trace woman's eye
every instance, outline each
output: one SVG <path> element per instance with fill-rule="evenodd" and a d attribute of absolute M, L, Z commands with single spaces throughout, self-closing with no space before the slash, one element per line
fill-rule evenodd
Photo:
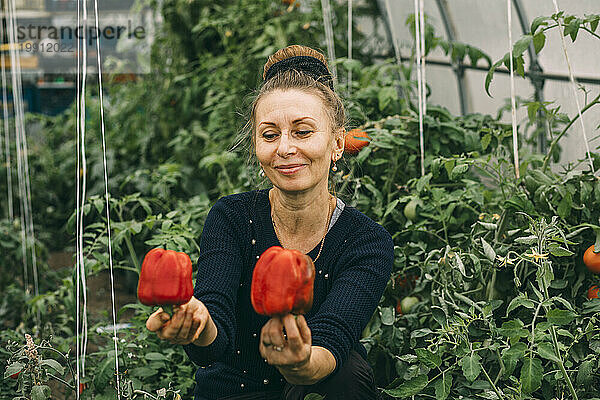
<path fill-rule="evenodd" d="M 313 132 L 312 130 L 300 130 L 302 131 L 298 131 L 297 134 L 301 136 L 305 136 Z"/>
<path fill-rule="evenodd" d="M 267 132 L 263 133 L 262 137 L 268 140 L 274 139 L 277 135 L 273 133 Z"/>

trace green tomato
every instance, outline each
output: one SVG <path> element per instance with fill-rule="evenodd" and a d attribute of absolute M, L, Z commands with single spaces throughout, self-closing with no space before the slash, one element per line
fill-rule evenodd
<path fill-rule="evenodd" d="M 401 308 L 403 313 L 406 314 L 410 313 L 412 308 L 420 302 L 420 300 L 416 297 L 409 296 L 402 299 L 400 303 Z"/>
<path fill-rule="evenodd" d="M 414 222 L 416 220 L 417 216 L 417 207 L 419 204 L 419 200 L 417 199 L 411 199 L 406 205 L 404 209 L 404 214 L 407 219 Z"/>

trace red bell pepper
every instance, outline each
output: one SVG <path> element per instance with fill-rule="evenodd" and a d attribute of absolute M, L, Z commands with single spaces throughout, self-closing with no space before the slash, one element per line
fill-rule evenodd
<path fill-rule="evenodd" d="M 287 249 L 277 246 L 273 246 L 266 250 L 260 257 L 254 268 L 251 289 L 251 303 L 258 314 L 270 316 L 281 316 L 289 313 L 304 314 L 308 312 L 312 306 L 315 271 L 314 264 L 311 258 L 297 250 Z"/>
<path fill-rule="evenodd" d="M 160 248 L 156 248 L 149 251 L 146 255 L 143 262 L 139 278 L 138 289 L 138 298 L 142 304 L 149 305 L 180 305 L 188 302 L 193 297 L 192 268 L 192 264 L 188 255 L 182 252 L 176 252 L 172 250 L 165 250 Z"/>

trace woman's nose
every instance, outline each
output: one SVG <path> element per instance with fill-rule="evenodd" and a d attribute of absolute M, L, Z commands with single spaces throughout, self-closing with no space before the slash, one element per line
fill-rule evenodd
<path fill-rule="evenodd" d="M 278 155 L 282 156 L 286 156 L 292 154 L 296 151 L 296 146 L 293 139 L 288 131 L 283 131 L 281 134 L 277 151 Z"/>

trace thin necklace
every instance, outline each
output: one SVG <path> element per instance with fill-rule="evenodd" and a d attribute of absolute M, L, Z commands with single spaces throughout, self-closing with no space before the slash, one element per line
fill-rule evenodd
<path fill-rule="evenodd" d="M 331 219 L 331 197 L 329 197 L 328 206 L 328 219 L 323 236 L 320 242 L 320 246 L 319 251 L 316 257 L 313 261 L 313 263 L 317 261 L 320 256 L 323 246 L 325 237 L 328 231 L 328 229 Z M 280 236 L 275 223 L 274 218 L 273 212 L 271 212 L 272 223 L 276 234 L 278 237 Z"/>

